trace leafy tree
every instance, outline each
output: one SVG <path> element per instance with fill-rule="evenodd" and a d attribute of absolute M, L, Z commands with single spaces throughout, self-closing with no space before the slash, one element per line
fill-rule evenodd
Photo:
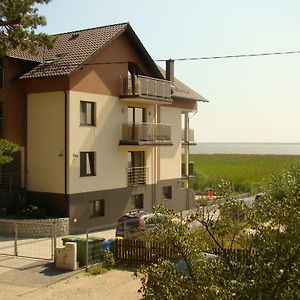
<path fill-rule="evenodd" d="M 19 151 L 19 146 L 9 141 L 4 139 L 0 139 L 0 166 L 7 163 L 11 162 L 13 159 L 12 154 L 15 152 Z"/>
<path fill-rule="evenodd" d="M 161 206 L 156 207 L 156 211 L 166 214 L 169 222 L 155 228 L 148 238 L 168 242 L 178 253 L 178 259 L 182 258 L 185 263 L 185 268 L 179 268 L 173 261 L 163 260 L 149 266 L 142 267 L 138 272 L 142 282 L 141 291 L 147 299 L 300 299 L 300 165 L 292 165 L 279 175 L 271 177 L 270 181 L 266 183 L 262 197 L 252 206 L 245 205 L 243 201 L 236 200 L 232 197 L 231 184 L 223 180 L 219 186 L 219 198 L 209 207 L 200 208 L 186 217 L 179 216 Z M 213 259 L 207 259 L 204 252 L 213 252 L 214 247 L 219 249 L 219 254 Z M 240 248 L 239 254 L 233 254 L 232 249 Z"/>
<path fill-rule="evenodd" d="M 44 33 L 36 33 L 37 27 L 46 25 L 45 17 L 38 15 L 38 11 L 37 4 L 47 4 L 52 0 L 0 0 L 0 57 L 4 55 L 10 50 L 19 47 L 23 50 L 28 50 L 31 52 L 35 52 L 39 46 L 45 46 L 48 48 L 52 46 L 54 41 L 53 37 L 49 36 Z"/>

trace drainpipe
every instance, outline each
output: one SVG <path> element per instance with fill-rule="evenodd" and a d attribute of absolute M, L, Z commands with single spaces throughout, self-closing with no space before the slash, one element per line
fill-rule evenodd
<path fill-rule="evenodd" d="M 157 194 L 156 196 L 157 188 L 157 146 L 155 146 L 153 150 L 153 184 L 152 201 L 152 208 L 157 201 Z M 154 121 L 156 125 L 158 122 L 158 118 L 157 113 L 158 107 L 156 103 L 154 106 Z"/>

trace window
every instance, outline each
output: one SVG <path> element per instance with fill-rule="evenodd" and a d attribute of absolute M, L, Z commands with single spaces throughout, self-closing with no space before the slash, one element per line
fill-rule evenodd
<path fill-rule="evenodd" d="M 95 152 L 80 152 L 80 176 L 95 176 Z"/>
<path fill-rule="evenodd" d="M 135 209 L 143 209 L 144 207 L 144 195 L 142 194 L 136 194 L 132 196 L 132 208 Z"/>
<path fill-rule="evenodd" d="M 105 203 L 104 199 L 99 200 L 93 201 L 91 203 L 91 217 L 104 216 L 105 216 Z"/>
<path fill-rule="evenodd" d="M 80 125 L 87 125 L 91 126 L 95 125 L 95 103 L 93 102 L 80 101 Z"/>
<path fill-rule="evenodd" d="M 168 187 L 163 187 L 163 198 L 166 199 L 172 199 L 172 186 L 166 186 Z"/>
<path fill-rule="evenodd" d="M 2 89 L 4 85 L 4 73 L 3 62 L 4 61 L 0 60 L 0 89 Z"/>

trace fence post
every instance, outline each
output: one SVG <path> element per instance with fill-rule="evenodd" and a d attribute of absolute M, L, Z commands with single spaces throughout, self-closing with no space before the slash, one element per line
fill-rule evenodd
<path fill-rule="evenodd" d="M 88 242 L 89 234 L 89 230 L 87 227 L 86 234 L 86 273 L 88 270 L 88 262 L 89 256 L 88 252 L 89 248 Z"/>
<path fill-rule="evenodd" d="M 51 228 L 51 256 L 53 261 L 55 261 L 56 257 L 55 256 L 55 252 L 57 244 L 56 229 L 56 222 L 53 222 Z"/>
<path fill-rule="evenodd" d="M 14 255 L 17 256 L 18 256 L 18 249 L 17 245 L 18 233 L 18 227 L 17 223 L 14 223 Z"/>

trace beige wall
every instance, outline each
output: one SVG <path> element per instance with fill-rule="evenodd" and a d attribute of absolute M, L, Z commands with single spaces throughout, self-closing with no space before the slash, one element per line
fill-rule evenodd
<path fill-rule="evenodd" d="M 69 194 L 125 187 L 127 186 L 127 168 L 128 162 L 127 151 L 145 151 L 146 163 L 149 167 L 151 162 L 152 147 L 119 146 L 119 142 L 121 137 L 121 127 L 122 123 L 127 122 L 127 108 L 128 104 L 120 102 L 117 97 L 70 91 L 68 103 L 69 107 L 69 141 L 69 159 L 68 163 L 69 169 L 68 192 Z M 80 160 L 79 156 L 81 151 L 92 151 L 96 152 L 96 176 L 80 177 Z M 80 101 L 88 101 L 96 103 L 96 126 L 80 126 Z"/>
<path fill-rule="evenodd" d="M 181 178 L 181 109 L 177 108 L 167 107 L 161 107 L 160 112 L 160 122 L 162 123 L 171 125 L 171 140 L 174 146 L 166 147 L 160 147 L 160 180 L 163 180 L 175 178 Z"/>
<path fill-rule="evenodd" d="M 28 94 L 27 101 L 27 144 L 28 148 L 27 155 L 28 185 L 27 187 L 29 191 L 57 193 L 64 193 L 64 136 L 65 132 L 64 127 L 64 92 L 53 92 L 51 93 L 46 93 Z"/>

